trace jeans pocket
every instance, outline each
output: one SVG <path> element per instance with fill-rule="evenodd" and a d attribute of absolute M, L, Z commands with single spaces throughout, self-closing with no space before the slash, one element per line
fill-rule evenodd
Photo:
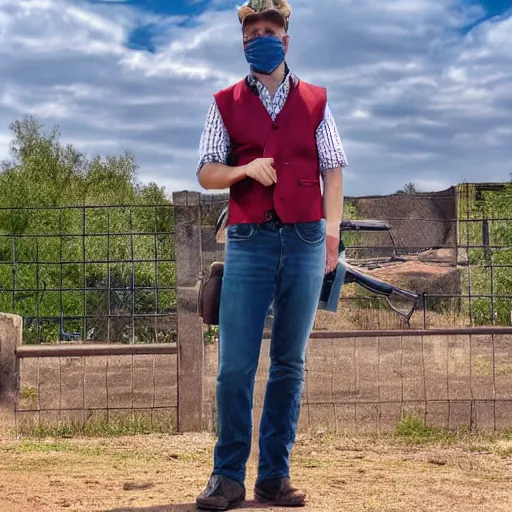
<path fill-rule="evenodd" d="M 295 230 L 299 238 L 304 242 L 310 245 L 319 245 L 325 241 L 326 235 L 325 226 L 325 222 L 322 218 L 322 220 L 313 222 L 307 222 L 299 223 L 295 224 Z"/>
<path fill-rule="evenodd" d="M 255 235 L 258 227 L 254 224 L 235 224 L 227 227 L 226 233 L 228 241 L 248 241 L 252 239 Z"/>

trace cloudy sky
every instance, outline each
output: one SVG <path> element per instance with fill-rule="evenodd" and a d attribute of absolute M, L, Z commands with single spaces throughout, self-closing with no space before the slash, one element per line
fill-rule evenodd
<path fill-rule="evenodd" d="M 507 181 L 512 170 L 512 0 L 291 0 L 293 11 L 290 29 L 292 41 L 287 63 L 302 79 L 328 87 L 330 104 L 336 118 L 349 161 L 345 179 L 347 195 L 392 193 L 411 180 L 423 191 L 438 190 L 461 181 Z M 240 27 L 236 14 L 237 2 L 229 0 L 0 0 L 0 160 L 8 156 L 9 124 L 25 114 L 34 114 L 48 127 L 58 124 L 66 140 L 88 154 L 119 154 L 129 148 L 139 163 L 141 182 L 155 181 L 169 192 L 178 189 L 200 190 L 195 177 L 199 138 L 213 93 L 241 78 L 248 71 L 240 43 Z"/>

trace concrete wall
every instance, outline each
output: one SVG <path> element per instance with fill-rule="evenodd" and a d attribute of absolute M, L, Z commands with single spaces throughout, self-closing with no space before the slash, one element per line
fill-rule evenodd
<path fill-rule="evenodd" d="M 392 235 L 400 254 L 423 252 L 428 249 L 454 247 L 456 243 L 456 188 L 452 187 L 444 191 L 425 194 L 396 194 L 385 196 L 377 196 L 353 198 L 345 198 L 354 204 L 361 218 L 388 221 L 392 227 Z M 381 245 L 375 243 L 377 234 L 365 236 L 374 241 L 373 245 Z M 392 247 L 389 242 L 384 242 L 385 246 Z M 455 264 L 455 250 L 452 256 Z M 384 241 L 386 235 L 380 235 Z M 371 256 L 379 256 L 372 252 Z"/>

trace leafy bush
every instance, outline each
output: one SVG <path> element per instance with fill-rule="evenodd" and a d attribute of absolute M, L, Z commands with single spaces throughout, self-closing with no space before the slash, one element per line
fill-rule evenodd
<path fill-rule="evenodd" d="M 119 157 L 93 157 L 89 159 L 71 146 L 62 145 L 57 128 L 46 134 L 35 118 L 27 117 L 12 124 L 11 160 L 3 163 L 0 172 L 0 311 L 19 314 L 25 318 L 25 343 L 61 340 L 61 330 L 71 333 L 78 332 L 82 340 L 92 331 L 94 339 L 107 340 L 107 329 L 117 342 L 127 338 L 127 331 L 132 329 L 130 315 L 174 312 L 176 305 L 175 289 L 176 273 L 174 261 L 173 214 L 171 202 L 166 198 L 164 190 L 155 184 L 143 185 L 136 181 L 137 168 L 129 152 Z M 140 342 L 157 338 L 150 319 L 137 318 L 134 335 Z M 99 317 L 84 320 L 83 315 Z M 107 319 L 109 313 L 120 318 Z"/>
<path fill-rule="evenodd" d="M 479 190 L 477 185 L 466 184 L 459 188 L 459 251 L 465 251 L 469 264 L 462 274 L 462 289 L 464 294 L 471 294 L 471 313 L 475 324 L 488 325 L 493 323 L 497 325 L 510 325 L 512 320 L 512 298 L 504 297 L 491 299 L 480 295 L 512 296 L 512 268 L 502 265 L 512 265 L 512 183 L 506 183 L 501 190 Z M 464 301 L 466 313 L 469 314 L 469 301 Z M 474 247 L 487 245 L 487 247 Z"/>

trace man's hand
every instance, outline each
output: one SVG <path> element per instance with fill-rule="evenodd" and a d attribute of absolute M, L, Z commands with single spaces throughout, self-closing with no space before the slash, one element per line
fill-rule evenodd
<path fill-rule="evenodd" d="M 325 273 L 328 274 L 336 269 L 338 263 L 340 238 L 338 235 L 338 237 L 330 235 L 326 235 L 326 269 Z"/>
<path fill-rule="evenodd" d="M 277 176 L 276 171 L 273 166 L 274 160 L 273 158 L 259 158 L 254 160 L 245 166 L 245 170 L 246 176 L 251 178 L 257 181 L 263 185 L 267 187 L 272 185 L 277 182 Z"/>

